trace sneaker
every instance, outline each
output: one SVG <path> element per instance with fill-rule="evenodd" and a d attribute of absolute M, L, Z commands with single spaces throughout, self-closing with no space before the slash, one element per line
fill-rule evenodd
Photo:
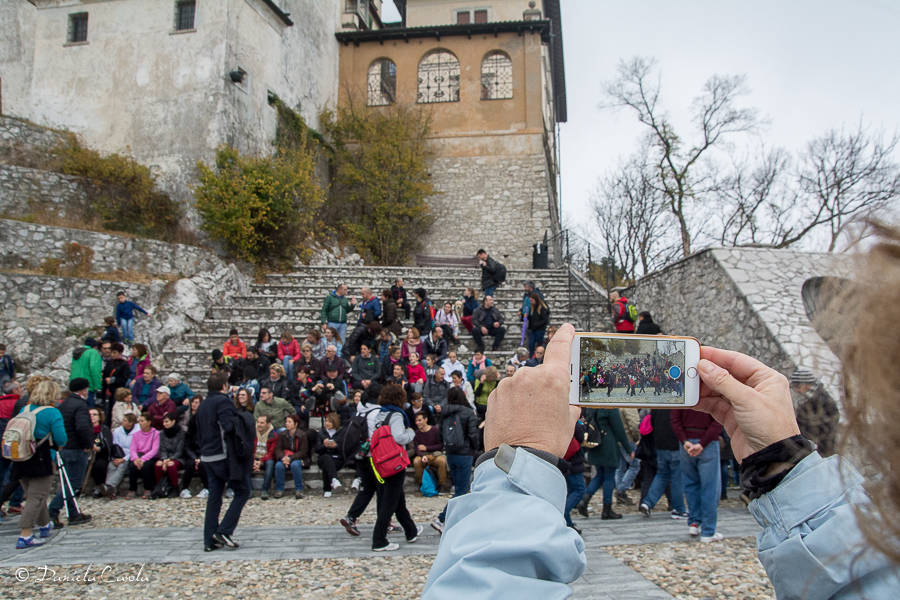
<path fill-rule="evenodd" d="M 332 489 L 336 491 L 337 489 L 342 487 L 341 483 L 337 478 L 333 478 L 331 484 Z"/>
<path fill-rule="evenodd" d="M 685 512 L 680 512 L 676 510 L 672 510 L 670 514 L 671 515 L 671 519 L 676 520 L 681 520 L 689 518 L 689 513 Z"/>
<path fill-rule="evenodd" d="M 196 495 L 196 498 L 204 499 L 208 497 L 209 493 L 208 489 L 204 488 Z"/>
<path fill-rule="evenodd" d="M 639 510 L 642 515 L 646 518 L 650 518 L 651 514 L 651 510 L 649 506 L 645 503 L 642 502 L 639 507 Z"/>
<path fill-rule="evenodd" d="M 262 490 L 260 494 L 260 499 L 263 500 L 268 500 L 269 498 L 268 492 L 266 490 Z"/>
<path fill-rule="evenodd" d="M 181 492 L 179 496 L 183 499 L 188 499 L 192 498 L 192 495 L 189 489 L 185 488 Z"/>
<path fill-rule="evenodd" d="M 332 492 L 330 491 L 325 491 L 324 493 L 324 497 L 327 498 L 333 497 L 332 496 Z"/>
<path fill-rule="evenodd" d="M 356 524 L 358 522 L 348 516 L 339 520 L 340 523 L 351 536 L 359 536 L 360 534 Z"/>
<path fill-rule="evenodd" d="M 394 524 L 393 520 L 390 520 L 389 523 L 387 530 L 388 533 L 392 533 L 398 530 L 399 528 Z"/>
<path fill-rule="evenodd" d="M 283 491 L 281 490 L 276 490 L 273 495 L 275 497 L 273 498 L 279 499 L 283 497 Z"/>
<path fill-rule="evenodd" d="M 227 488 L 224 494 L 225 498 L 230 499 L 234 498 L 234 492 L 231 488 Z"/>
<path fill-rule="evenodd" d="M 407 538 L 407 542 L 409 543 L 413 543 L 417 541 L 418 539 L 422 534 L 425 528 L 421 525 L 417 525 L 416 528 L 416 535 L 411 538 Z"/>
<path fill-rule="evenodd" d="M 7 510 L 7 513 L 11 515 L 17 514 L 21 514 L 23 510 L 21 506 L 9 506 Z"/>
<path fill-rule="evenodd" d="M 214 541 L 227 549 L 232 550 L 239 548 L 240 544 L 233 539 L 230 535 L 226 534 L 217 533 L 213 535 Z"/>
<path fill-rule="evenodd" d="M 693 523 L 689 524 L 689 530 L 688 528 L 689 535 L 694 536 L 699 536 L 700 534 L 700 527 L 699 523 Z"/>
<path fill-rule="evenodd" d="M 616 491 L 615 494 L 616 501 L 620 504 L 630 506 L 634 504 L 634 501 L 630 499 L 625 491 Z"/>
<path fill-rule="evenodd" d="M 296 490 L 294 495 L 295 497 L 295 499 L 303 499 L 304 497 L 302 491 L 298 490 Z"/>
<path fill-rule="evenodd" d="M 395 551 L 400 548 L 399 544 L 395 543 L 391 543 L 379 548 L 373 548 L 373 552 L 386 552 Z"/>
<path fill-rule="evenodd" d="M 431 523 L 431 527 L 436 530 L 440 534 L 442 534 L 444 529 L 444 523 L 437 518 L 435 518 Z"/>
<path fill-rule="evenodd" d="M 52 531 L 55 529 L 54 522 L 53 524 L 52 519 L 49 523 L 39 528 L 39 534 L 40 538 L 46 538 L 50 536 Z"/>
<path fill-rule="evenodd" d="M 351 489 L 355 491 L 359 491 L 361 484 L 361 479 L 358 477 L 356 477 L 351 484 Z"/>
<path fill-rule="evenodd" d="M 69 526 L 73 526 L 86 523 L 92 520 L 92 516 L 88 514 L 83 513 L 79 513 L 75 515 L 68 518 L 67 523 Z"/>
<path fill-rule="evenodd" d="M 33 536 L 29 536 L 28 538 L 18 537 L 16 545 L 16 549 L 24 549 L 43 545 L 45 543 L 35 540 Z"/>
<path fill-rule="evenodd" d="M 721 533 L 717 532 L 710 536 L 701 536 L 700 542 L 705 543 L 712 543 L 721 541 L 725 538 Z"/>
<path fill-rule="evenodd" d="M 582 535 L 582 530 L 579 528 L 573 523 L 573 524 L 567 526 L 570 528 L 574 530 L 577 534 Z"/>

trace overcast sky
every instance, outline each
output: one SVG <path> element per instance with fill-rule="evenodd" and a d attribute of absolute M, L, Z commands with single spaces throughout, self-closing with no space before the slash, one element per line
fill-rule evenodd
<path fill-rule="evenodd" d="M 568 220 L 582 221 L 589 210 L 588 198 L 598 179 L 634 149 L 641 130 L 632 113 L 601 109 L 603 84 L 613 78 L 618 61 L 636 56 L 656 57 L 662 71 L 663 105 L 670 110 L 677 126 L 684 123 L 690 102 L 711 74 L 745 74 L 751 91 L 743 102 L 758 109 L 770 123 L 760 136 L 769 146 L 781 146 L 792 152 L 801 150 L 809 139 L 841 124 L 855 127 L 859 120 L 890 133 L 900 130 L 900 77 L 897 70 L 900 63 L 900 0 L 761 0 L 737 2 L 730 0 L 619 0 L 561 0 L 569 122 L 561 126 L 561 157 L 563 210 Z M 400 20 L 394 7 L 385 2 L 385 20 Z"/>

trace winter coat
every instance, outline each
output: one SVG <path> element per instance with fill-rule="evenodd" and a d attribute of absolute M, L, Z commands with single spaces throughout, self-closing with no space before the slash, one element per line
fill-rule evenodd
<path fill-rule="evenodd" d="M 449 427 L 456 416 L 465 433 L 467 448 L 464 452 L 459 452 L 454 454 L 469 455 L 473 455 L 477 453 L 480 445 L 479 441 L 478 424 L 478 419 L 474 411 L 469 407 L 453 404 L 448 404 L 442 410 L 441 426 L 440 427 L 442 440 L 446 441 L 449 437 Z"/>
<path fill-rule="evenodd" d="M 614 468 L 618 466 L 620 454 L 618 448 L 618 444 L 630 449 L 630 442 L 626 434 L 618 409 L 613 409 L 587 409 L 591 413 L 586 417 L 599 431 L 604 432 L 602 442 L 596 447 L 588 450 L 588 460 L 593 466 Z"/>
<path fill-rule="evenodd" d="M 353 311 L 353 307 L 346 296 L 338 296 L 334 290 L 325 297 L 321 311 L 321 317 L 320 321 L 324 324 L 328 322 L 337 323 L 346 323 L 348 314 Z"/>
<path fill-rule="evenodd" d="M 396 302 L 393 300 L 385 300 L 382 305 L 382 312 L 381 321 L 383 328 L 389 330 L 396 335 L 400 336 L 402 329 L 402 325 L 398 317 L 398 311 Z"/>
<path fill-rule="evenodd" d="M 88 380 L 90 385 L 89 389 L 93 392 L 100 392 L 102 388 L 102 359 L 98 351 L 88 346 L 84 346 L 75 350 L 71 364 L 71 368 L 69 381 L 79 378 L 84 378 Z"/>
<path fill-rule="evenodd" d="M 159 450 L 157 456 L 158 461 L 163 459 L 183 461 L 185 435 L 180 425 L 173 425 L 174 435 L 170 435 L 170 430 L 164 430 L 160 431 Z"/>
<path fill-rule="evenodd" d="M 94 435 L 93 428 L 90 418 L 88 406 L 84 399 L 72 392 L 58 407 L 59 411 L 62 415 L 68 440 L 63 448 L 67 449 L 91 449 Z"/>

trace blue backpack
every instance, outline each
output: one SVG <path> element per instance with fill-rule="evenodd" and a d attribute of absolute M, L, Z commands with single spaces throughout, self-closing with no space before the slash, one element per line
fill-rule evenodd
<path fill-rule="evenodd" d="M 422 481 L 420 488 L 420 492 L 427 497 L 433 497 L 438 495 L 438 491 L 435 477 L 432 473 L 430 468 L 426 468 L 423 472 Z"/>

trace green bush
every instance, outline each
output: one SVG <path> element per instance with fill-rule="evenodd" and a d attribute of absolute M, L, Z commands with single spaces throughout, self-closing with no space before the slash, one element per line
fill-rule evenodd
<path fill-rule="evenodd" d="M 299 253 L 304 253 L 303 242 L 314 235 L 317 212 L 324 202 L 324 194 L 315 176 L 315 154 L 303 144 L 288 149 L 278 150 L 273 156 L 260 158 L 243 156 L 233 148 L 225 147 L 218 149 L 214 169 L 199 161 L 199 184 L 194 192 L 197 209 L 203 221 L 202 227 L 212 238 L 222 242 L 235 257 L 257 264 L 281 265 L 291 260 Z"/>

